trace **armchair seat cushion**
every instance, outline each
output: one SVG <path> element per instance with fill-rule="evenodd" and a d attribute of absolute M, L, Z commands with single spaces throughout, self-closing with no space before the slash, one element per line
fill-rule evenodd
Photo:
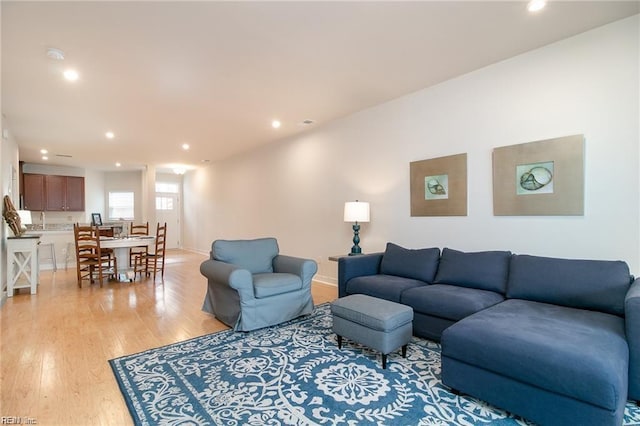
<path fill-rule="evenodd" d="M 427 286 L 425 282 L 419 280 L 390 275 L 379 274 L 379 275 L 360 276 L 352 279 L 347 282 L 346 289 L 346 294 L 362 294 L 399 303 L 403 291 L 414 287 Z"/>
<path fill-rule="evenodd" d="M 280 294 L 287 293 L 302 289 L 302 281 L 299 276 L 287 273 L 260 273 L 253 275 L 253 283 L 256 298 L 265 298 Z"/>
<path fill-rule="evenodd" d="M 402 303 L 412 307 L 415 312 L 421 313 L 446 319 L 456 321 L 501 302 L 505 300 L 504 296 L 498 293 L 491 291 L 462 287 L 455 285 L 433 284 L 431 285 L 413 288 L 403 292 L 401 299 Z"/>

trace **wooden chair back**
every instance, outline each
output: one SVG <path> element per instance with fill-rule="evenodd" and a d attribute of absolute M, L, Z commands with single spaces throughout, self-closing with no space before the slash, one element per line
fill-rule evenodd
<path fill-rule="evenodd" d="M 153 273 L 154 283 L 158 270 L 163 278 L 164 274 L 165 256 L 167 226 L 166 221 L 162 226 L 159 222 L 157 225 L 154 251 L 136 255 L 134 262 L 135 266 L 134 271 L 135 274 L 144 272 L 147 276 Z"/>
<path fill-rule="evenodd" d="M 130 224 L 129 235 L 149 235 L 149 224 L 148 222 L 141 224 L 134 224 L 132 221 Z M 141 255 L 146 255 L 148 252 L 148 246 L 144 245 L 146 246 L 133 247 L 129 249 L 129 264 L 134 265 L 135 260 L 136 256 Z"/>
<path fill-rule="evenodd" d="M 155 250 L 153 254 L 153 270 L 154 280 L 155 280 L 156 273 L 159 269 L 161 272 L 161 276 L 164 276 L 165 255 L 166 243 L 166 236 L 167 226 L 166 221 L 163 225 L 157 224 L 155 244 Z"/>
<path fill-rule="evenodd" d="M 76 223 L 74 226 L 74 236 L 76 253 L 78 286 L 82 288 L 82 280 L 87 279 L 93 283 L 93 274 L 97 272 L 101 287 L 102 285 L 102 270 L 103 256 L 101 251 L 100 244 L 99 232 L 97 228 L 93 226 L 82 226 Z"/>
<path fill-rule="evenodd" d="M 149 235 L 149 223 L 147 222 L 143 224 L 134 224 L 133 221 L 130 225 L 129 235 Z"/>

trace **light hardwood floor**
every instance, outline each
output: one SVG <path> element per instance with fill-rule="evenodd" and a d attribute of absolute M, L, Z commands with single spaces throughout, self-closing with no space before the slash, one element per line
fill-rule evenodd
<path fill-rule="evenodd" d="M 41 274 L 37 295 L 30 295 L 26 289 L 9 299 L 0 310 L 0 424 L 17 416 L 23 424 L 54 425 L 131 425 L 132 421 L 108 363 L 109 359 L 227 329 L 212 316 L 200 311 L 206 288 L 206 281 L 199 271 L 199 266 L 206 256 L 190 252 L 173 250 L 168 252 L 164 281 L 147 279 L 130 283 L 105 282 L 104 287 L 83 283 L 83 288 L 77 288 L 75 266 L 55 272 L 45 271 Z M 312 293 L 317 305 L 337 298 L 337 287 L 313 282 Z"/>

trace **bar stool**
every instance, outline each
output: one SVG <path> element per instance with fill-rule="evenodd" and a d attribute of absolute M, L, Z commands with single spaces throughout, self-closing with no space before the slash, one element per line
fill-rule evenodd
<path fill-rule="evenodd" d="M 75 242 L 68 242 L 67 244 L 65 256 L 65 270 L 67 270 L 68 262 L 74 258 L 75 248 Z"/>
<path fill-rule="evenodd" d="M 51 260 L 53 265 L 53 272 L 57 271 L 57 264 L 55 252 L 55 247 L 54 243 L 41 243 L 39 246 L 39 250 L 41 254 L 40 259 L 43 260 Z M 47 253 L 45 250 L 48 250 L 48 255 Z"/>

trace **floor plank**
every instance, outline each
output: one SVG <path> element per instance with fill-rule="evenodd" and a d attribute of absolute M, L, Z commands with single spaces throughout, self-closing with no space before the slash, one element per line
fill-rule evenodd
<path fill-rule="evenodd" d="M 201 310 L 206 288 L 206 281 L 199 271 L 199 266 L 206 256 L 181 250 L 169 250 L 164 280 L 150 278 L 130 283 L 106 282 L 101 289 L 96 283 L 90 286 L 85 282 L 80 290 L 77 286 L 75 269 L 42 272 L 37 295 L 31 295 L 24 289 L 8 300 L 0 310 L 0 416 L 20 418 L 24 424 L 31 419 L 39 425 L 132 425 L 131 419 L 108 362 L 109 359 L 227 329 L 225 325 Z M 311 292 L 317 305 L 337 298 L 337 287 L 314 282 Z"/>

